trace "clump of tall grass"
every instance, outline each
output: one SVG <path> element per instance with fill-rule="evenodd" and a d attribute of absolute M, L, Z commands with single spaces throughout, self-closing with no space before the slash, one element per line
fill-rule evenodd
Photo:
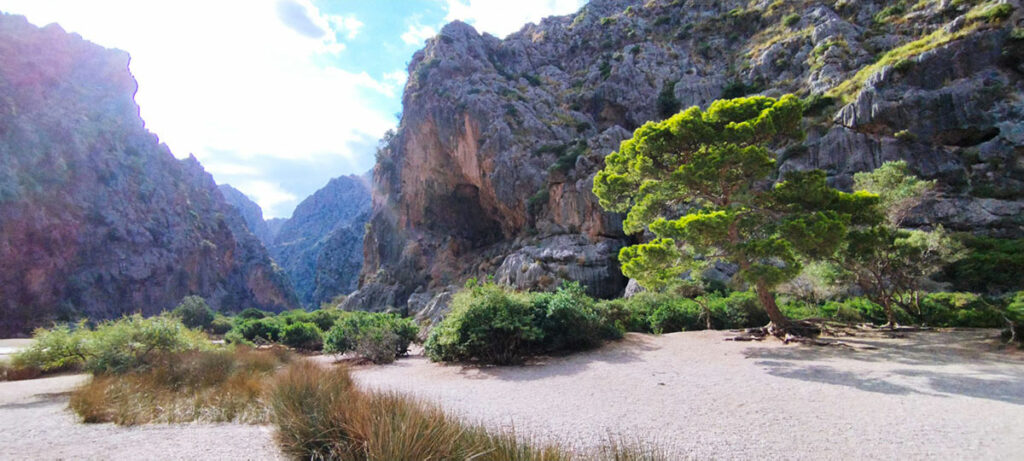
<path fill-rule="evenodd" d="M 265 399 L 270 376 L 291 358 L 284 349 L 256 350 L 240 347 L 232 349 L 163 353 L 149 357 L 143 367 L 120 374 L 97 374 L 90 382 L 73 392 L 70 402 L 71 409 L 87 423 L 112 422 L 121 425 L 133 425 L 149 423 L 214 422 L 235 422 L 261 424 L 269 421 L 269 414 Z"/>
<path fill-rule="evenodd" d="M 631 460 L 664 458 L 657 454 L 624 444 L 612 444 L 596 453 L 581 455 L 559 446 L 525 441 L 510 432 L 493 432 L 477 425 L 468 425 L 434 406 L 401 394 L 386 392 L 367 392 L 357 389 L 345 368 L 325 368 L 309 362 L 295 362 L 276 378 L 269 392 L 270 419 L 277 427 L 277 440 L 285 453 L 296 459 L 393 460 L 404 459 L 547 460 L 598 459 Z"/>

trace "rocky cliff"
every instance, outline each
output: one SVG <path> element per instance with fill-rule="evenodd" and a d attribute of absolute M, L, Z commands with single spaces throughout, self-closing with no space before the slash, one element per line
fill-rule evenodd
<path fill-rule="evenodd" d="M 794 92 L 808 98 L 806 142 L 779 148 L 780 169 L 825 168 L 835 186 L 850 187 L 853 172 L 873 169 L 885 161 L 905 158 L 919 175 L 940 180 L 941 195 L 918 210 L 914 226 L 941 224 L 955 229 L 1009 236 L 1022 234 L 1024 123 L 1021 14 L 1019 2 L 933 1 L 916 3 L 872 1 L 806 1 L 594 0 L 575 15 L 549 18 L 500 40 L 459 22 L 449 24 L 410 60 L 401 124 L 382 151 L 374 171 L 373 213 L 365 240 L 361 289 L 345 303 L 350 309 L 430 311 L 432 316 L 451 290 L 467 278 L 489 276 L 521 288 L 550 288 L 563 279 L 582 281 L 595 296 L 619 295 L 626 284 L 615 263 L 616 250 L 631 240 L 621 232 L 621 217 L 602 212 L 591 192 L 592 178 L 608 154 L 639 125 L 693 105 L 704 106 L 715 99 L 757 93 L 772 95 Z"/>
<path fill-rule="evenodd" d="M 269 223 L 264 220 L 261 207 L 240 191 L 227 184 L 222 184 L 217 186 L 223 196 L 225 202 L 234 207 L 243 219 L 246 229 L 254 235 L 262 243 L 265 248 L 270 248 L 279 229 L 272 229 Z"/>
<path fill-rule="evenodd" d="M 355 290 L 363 260 L 362 249 L 366 223 L 369 217 L 371 198 L 368 178 L 352 175 L 332 179 L 328 184 L 300 203 L 289 219 L 281 223 L 272 243 L 268 247 L 275 261 L 280 264 L 290 277 L 302 302 L 308 306 L 315 307 L 340 295 L 345 295 Z"/>
<path fill-rule="evenodd" d="M 133 98 L 137 87 L 128 69 L 129 56 L 123 52 L 101 48 L 53 25 L 40 29 L 17 17 L 0 14 L 0 262 L 0 335 L 20 334 L 32 327 L 83 316 L 109 318 L 132 312 L 151 314 L 174 307 L 185 295 L 198 294 L 222 311 L 253 307 L 276 310 L 297 306 L 297 300 L 284 275 L 275 270 L 264 248 L 246 230 L 241 216 L 224 202 L 213 181 L 194 158 L 178 161 L 144 126 Z"/>

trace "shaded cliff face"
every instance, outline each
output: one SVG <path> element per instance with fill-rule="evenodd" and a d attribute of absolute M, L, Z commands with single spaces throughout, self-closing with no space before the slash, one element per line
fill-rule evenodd
<path fill-rule="evenodd" d="M 802 144 L 780 147 L 780 170 L 823 168 L 838 187 L 849 187 L 854 172 L 872 169 L 889 160 L 906 159 L 920 175 L 940 180 L 942 196 L 918 210 L 916 226 L 938 225 L 998 235 L 1021 235 L 1022 169 L 1021 41 L 1011 32 L 1021 16 L 1018 2 L 1011 2 L 1011 18 L 986 15 L 995 2 L 925 2 L 895 13 L 888 2 L 795 2 L 594 0 L 575 15 L 549 18 L 500 40 L 457 22 L 448 25 L 410 61 L 401 125 L 379 157 L 374 173 L 373 213 L 365 240 L 361 290 L 348 299 L 347 309 L 430 309 L 465 278 L 489 276 L 521 288 L 550 288 L 563 279 L 582 281 L 595 296 L 617 296 L 626 285 L 615 263 L 616 250 L 631 240 L 621 232 L 621 217 L 602 212 L 591 192 L 592 179 L 607 155 L 638 126 L 687 107 L 750 93 L 824 95 L 807 119 L 808 139 Z M 901 58 L 872 67 L 876 59 L 891 50 Z M 904 53 L 899 47 L 921 40 Z"/>
<path fill-rule="evenodd" d="M 51 321 L 88 316 L 99 320 L 133 312 L 152 314 L 174 307 L 186 294 L 203 295 L 216 309 L 235 310 L 250 307 L 277 310 L 296 307 L 296 298 L 283 274 L 275 270 L 264 248 L 246 230 L 241 216 L 224 202 L 213 181 L 194 158 L 179 161 L 145 129 L 134 100 L 136 84 L 128 69 L 129 55 L 92 44 L 55 26 L 36 28 L 20 17 L 0 15 L 0 152 L 0 294 L 0 335 L 18 334 Z"/>
<path fill-rule="evenodd" d="M 274 259 L 289 275 L 302 302 L 308 306 L 315 307 L 340 295 L 347 294 L 355 290 L 363 260 L 362 250 L 365 225 L 369 217 L 371 196 L 367 178 L 352 175 L 334 178 L 323 188 L 319 190 L 298 205 L 291 218 L 281 223 L 273 242 L 269 248 Z"/>
<path fill-rule="evenodd" d="M 270 247 L 276 235 L 276 230 L 272 228 L 264 219 L 261 207 L 250 199 L 242 192 L 227 184 L 222 184 L 217 186 L 223 196 L 226 203 L 234 207 L 243 219 L 246 229 L 254 235 L 262 244 L 265 248 Z"/>

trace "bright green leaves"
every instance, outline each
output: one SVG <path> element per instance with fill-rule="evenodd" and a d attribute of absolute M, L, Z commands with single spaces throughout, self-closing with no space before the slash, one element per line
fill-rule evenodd
<path fill-rule="evenodd" d="M 686 268 L 682 261 L 683 255 L 678 249 L 674 240 L 658 238 L 650 242 L 622 248 L 619 254 L 619 259 L 623 274 L 638 281 L 642 286 L 653 289 L 660 289 L 676 280 L 685 272 Z"/>
<path fill-rule="evenodd" d="M 740 277 L 771 287 L 798 274 L 802 258 L 820 259 L 834 252 L 840 245 L 850 224 L 870 219 L 877 197 L 871 194 L 845 194 L 829 187 L 823 172 L 791 173 L 776 187 L 767 187 L 775 167 L 775 155 L 768 145 L 782 140 L 801 138 L 802 105 L 796 97 L 788 95 L 778 99 L 761 96 L 716 101 L 705 111 L 693 107 L 661 122 L 650 122 L 637 129 L 632 138 L 621 143 L 619 151 L 606 157 L 606 167 L 596 176 L 593 191 L 607 210 L 628 213 L 623 228 L 634 235 L 648 229 L 657 237 L 653 241 L 621 249 L 620 260 L 624 273 L 648 288 L 662 288 L 686 271 L 719 259 L 739 265 Z"/>
<path fill-rule="evenodd" d="M 855 189 L 879 195 L 879 203 L 891 225 L 897 226 L 903 221 L 909 210 L 921 202 L 935 187 L 935 181 L 924 181 L 910 174 L 906 162 L 902 161 L 885 163 L 874 171 L 857 173 L 854 176 Z"/>

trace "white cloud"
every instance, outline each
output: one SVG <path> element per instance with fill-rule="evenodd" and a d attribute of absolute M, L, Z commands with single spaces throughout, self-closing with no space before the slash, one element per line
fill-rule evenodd
<path fill-rule="evenodd" d="M 275 209 L 277 205 L 295 200 L 297 197 L 293 194 L 285 190 L 278 185 L 269 181 L 257 180 L 245 181 L 232 185 L 242 191 L 254 201 L 264 210 L 270 210 Z M 273 216 L 265 216 L 265 218 L 269 218 Z"/>
<path fill-rule="evenodd" d="M 353 16 L 322 15 L 308 0 L 178 0 L 170 3 L 132 0 L 0 0 L 0 10 L 25 15 L 37 26 L 57 21 L 62 27 L 100 45 L 128 50 L 132 55 L 131 70 L 140 84 L 136 98 L 148 128 L 159 136 L 179 158 L 193 153 L 207 166 L 217 165 L 219 152 L 232 151 L 244 159 L 291 159 L 311 164 L 337 162 L 337 158 L 364 158 L 372 153 L 352 150 L 377 137 L 395 124 L 392 116 L 379 109 L 379 100 L 397 95 L 393 81 L 378 81 L 364 72 L 353 72 L 325 65 L 331 54 L 344 51 L 346 40 L 358 35 L 363 24 Z M 277 204 L 296 197 L 268 182 L 252 181 L 234 186 L 258 198 L 261 205 Z M 280 16 L 283 4 L 293 21 L 287 24 Z M 263 179 L 273 177 L 274 171 L 264 171 Z M 353 171 L 335 171 L 330 176 L 344 175 Z"/>
<path fill-rule="evenodd" d="M 425 40 L 434 36 L 437 34 L 437 30 L 433 27 L 417 24 L 411 24 L 407 31 L 401 35 L 401 39 L 407 44 L 412 45 L 422 45 Z"/>
<path fill-rule="evenodd" d="M 529 0 L 507 1 L 481 0 L 446 0 L 448 12 L 445 21 L 461 20 L 472 25 L 480 32 L 487 32 L 499 37 L 503 37 L 522 28 L 526 24 L 532 22 L 536 23 L 542 18 L 554 15 L 565 15 L 575 12 L 585 4 L 587 0 Z"/>

